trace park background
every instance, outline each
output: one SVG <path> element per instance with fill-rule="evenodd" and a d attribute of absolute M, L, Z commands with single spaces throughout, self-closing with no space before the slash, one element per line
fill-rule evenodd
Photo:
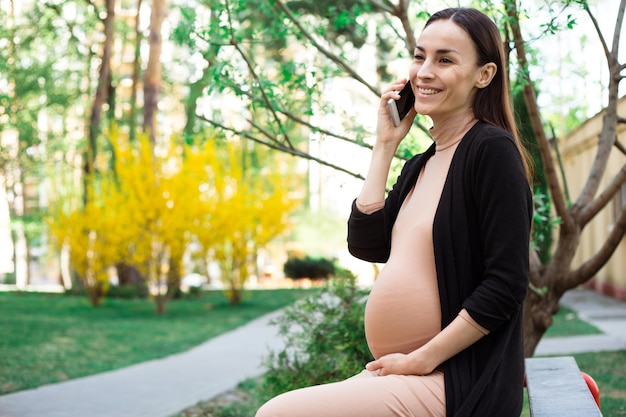
<path fill-rule="evenodd" d="M 534 253 L 539 254 L 531 294 L 547 301 L 530 321 L 537 337 L 527 347 L 530 352 L 548 327 L 562 293 L 580 284 L 624 299 L 626 246 L 623 241 L 626 207 L 624 163 L 624 101 L 619 83 L 626 48 L 620 47 L 622 1 L 523 1 L 511 17 L 510 2 L 372 1 L 331 2 L 110 0 L 32 1 L 0 0 L 3 21 L 0 78 L 0 275 L 4 289 L 82 292 L 97 306 L 107 297 L 146 289 L 162 315 L 169 300 L 205 281 L 205 288 L 223 289 L 233 304 L 241 303 L 244 289 L 302 286 L 312 281 L 285 278 L 283 265 L 291 259 L 329 260 L 354 273 L 361 287 L 368 288 L 380 267 L 354 260 L 345 249 L 345 222 L 367 167 L 380 89 L 395 78 L 406 76 L 412 44 L 428 13 L 446 6 L 469 5 L 488 10 L 507 36 L 512 84 L 517 100 L 527 98 L 530 84 L 540 116 L 539 129 L 529 118 L 519 124 L 538 133 L 559 172 L 538 190 Z M 419 118 L 411 136 L 399 153 L 396 172 L 403 159 L 428 145 L 428 120 Z M 522 29 L 518 40 L 514 23 Z M 522 55 L 517 40 L 527 48 Z"/>

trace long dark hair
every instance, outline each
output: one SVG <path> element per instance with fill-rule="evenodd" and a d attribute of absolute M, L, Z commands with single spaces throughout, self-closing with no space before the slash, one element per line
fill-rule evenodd
<path fill-rule="evenodd" d="M 473 105 L 473 110 L 476 118 L 506 130 L 511 133 L 521 155 L 528 178 L 530 178 L 530 159 L 520 139 L 513 112 L 505 61 L 503 42 L 499 30 L 493 21 L 485 14 L 475 9 L 469 8 L 449 8 L 437 12 L 430 17 L 426 23 L 425 27 L 438 20 L 450 20 L 467 32 L 471 38 L 477 52 L 479 66 L 492 62 L 496 65 L 497 69 L 495 76 L 489 85 L 477 91 Z"/>

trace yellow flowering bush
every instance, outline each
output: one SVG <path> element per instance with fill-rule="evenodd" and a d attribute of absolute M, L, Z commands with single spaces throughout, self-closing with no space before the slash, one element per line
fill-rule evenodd
<path fill-rule="evenodd" d="M 276 172 L 276 157 L 263 148 L 251 154 L 238 142 L 209 139 L 198 145 L 182 145 L 174 143 L 154 146 L 145 135 L 132 144 L 114 130 L 110 136 L 113 148 L 112 169 L 89 180 L 89 199 L 83 207 L 71 209 L 61 196 L 53 206 L 49 230 L 59 246 L 68 245 L 71 255 L 71 265 L 90 295 L 93 304 L 97 304 L 108 287 L 108 271 L 118 263 L 133 265 L 146 279 L 157 306 L 157 312 L 162 313 L 169 296 L 168 285 L 177 284 L 184 273 L 183 257 L 192 239 L 201 245 L 203 253 L 219 263 L 227 293 L 232 303 L 240 302 L 244 286 L 254 268 L 257 251 L 285 231 L 288 226 L 288 215 L 300 201 L 289 197 L 288 192 L 293 183 L 285 172 Z"/>

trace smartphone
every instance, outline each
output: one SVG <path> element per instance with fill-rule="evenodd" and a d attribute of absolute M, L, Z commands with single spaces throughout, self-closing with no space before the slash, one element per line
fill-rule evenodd
<path fill-rule="evenodd" d="M 396 100 L 392 98 L 388 100 L 387 104 L 389 109 L 394 126 L 399 126 L 404 118 L 408 114 L 410 110 L 414 105 L 415 101 L 415 97 L 412 89 L 410 81 L 408 81 L 400 92 L 400 99 Z"/>

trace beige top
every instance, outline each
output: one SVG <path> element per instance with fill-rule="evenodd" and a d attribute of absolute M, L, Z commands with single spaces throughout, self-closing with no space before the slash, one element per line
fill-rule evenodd
<path fill-rule="evenodd" d="M 434 255 L 433 240 L 433 223 L 449 168 L 457 143 L 436 153 L 428 161 L 422 170 L 413 189 L 404 201 L 392 230 L 391 250 L 389 259 L 378 277 L 370 294 L 365 311 L 365 329 L 368 345 L 375 359 L 390 353 L 408 353 L 422 346 L 441 330 L 441 314 Z"/>

